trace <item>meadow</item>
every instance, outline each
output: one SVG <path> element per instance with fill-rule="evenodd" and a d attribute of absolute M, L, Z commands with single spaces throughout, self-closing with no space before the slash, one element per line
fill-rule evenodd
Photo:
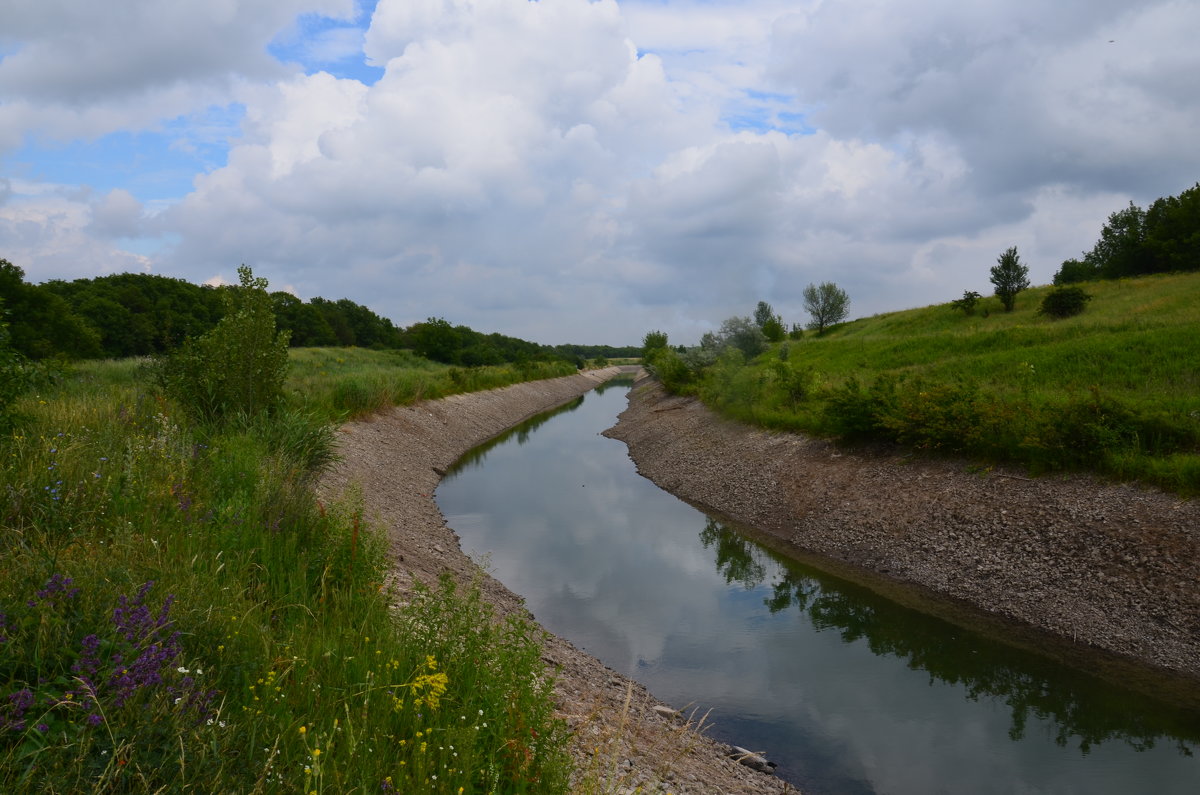
<path fill-rule="evenodd" d="M 385 584 L 388 564 L 381 528 L 368 526 L 354 497 L 333 505 L 317 500 L 311 485 L 332 459 L 333 423 L 395 404 L 575 372 L 568 364 L 466 369 L 435 365 L 407 354 L 350 349 L 292 350 L 284 403 L 277 411 L 210 424 L 195 423 L 153 387 L 138 361 L 88 362 L 47 379 L 12 405 L 13 429 L 0 442 L 0 792 L 406 792 L 465 793 L 566 791 L 570 770 L 564 726 L 553 717 L 552 676 L 541 661 L 540 630 L 521 621 L 496 619 L 473 586 L 445 583 L 398 597 Z"/>
<path fill-rule="evenodd" d="M 980 465 L 1017 464 L 1036 474 L 1057 471 L 1086 471 L 1148 483 L 1188 496 L 1200 493 L 1200 274 L 1173 274 L 1083 284 L 1091 298 L 1082 314 L 1059 320 L 1037 312 L 1050 286 L 1021 291 L 1011 314 L 1003 311 L 997 298 L 985 298 L 970 315 L 948 303 L 841 323 L 824 334 L 776 344 L 748 363 L 731 353 L 676 388 L 696 393 L 724 414 L 770 428 L 807 432 L 855 441 L 884 440 L 929 453 L 963 455 Z"/>

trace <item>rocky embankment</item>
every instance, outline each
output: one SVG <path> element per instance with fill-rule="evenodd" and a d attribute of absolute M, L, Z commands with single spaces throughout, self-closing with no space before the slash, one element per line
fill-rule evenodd
<path fill-rule="evenodd" d="M 1200 702 L 1200 501 L 1086 476 L 1028 478 L 1023 472 L 972 468 L 962 461 L 920 459 L 893 448 L 844 450 L 830 443 L 798 435 L 768 432 L 721 419 L 694 399 L 669 396 L 658 384 L 644 380 L 635 388 L 617 426 L 605 434 L 626 442 L 639 471 L 664 489 L 704 509 L 752 527 L 799 555 L 814 553 L 833 569 L 954 620 L 998 631 L 1091 670 L 1151 689 L 1166 687 Z"/>
<path fill-rule="evenodd" d="M 620 372 L 618 367 L 391 409 L 372 418 L 344 425 L 339 436 L 340 463 L 322 480 L 320 491 L 330 497 L 360 489 L 366 515 L 387 531 L 395 566 L 391 578 L 400 595 L 416 581 L 431 583 L 447 570 L 462 582 L 478 581 L 485 596 L 502 615 L 527 615 L 520 598 L 482 571 L 461 551 L 456 534 L 448 527 L 432 496 L 443 472 L 464 453 L 534 415 L 567 402 Z M 656 701 L 644 688 L 620 675 L 559 637 L 549 636 L 543 658 L 559 672 L 556 685 L 559 713 L 572 730 L 578 789 L 610 793 L 655 792 L 724 794 L 790 792 L 786 783 L 729 759 L 729 749 L 698 733 L 693 719 Z"/>

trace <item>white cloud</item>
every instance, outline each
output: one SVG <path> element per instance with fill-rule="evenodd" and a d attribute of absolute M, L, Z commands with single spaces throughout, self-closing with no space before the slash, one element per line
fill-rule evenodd
<path fill-rule="evenodd" d="M 1016 244 L 1040 280 L 1091 243 L 1111 210 L 1181 191 L 1200 174 L 1200 152 L 1190 142 L 1200 124 L 1200 94 L 1190 78 L 1200 63 L 1189 36 L 1200 20 L 1196 4 L 1180 2 L 949 2 L 626 1 L 380 0 L 368 29 L 333 25 L 288 46 L 318 61 L 361 50 L 385 72 L 372 86 L 318 72 L 303 76 L 265 54 L 273 37 L 306 35 L 295 14 L 309 10 L 357 22 L 349 0 L 229 2 L 178 7 L 135 2 L 113 22 L 82 8 L 26 3 L 2 45 L 0 124 L 11 146 L 31 135 L 90 136 L 108 130 L 145 128 L 211 103 L 246 108 L 224 165 L 196 175 L 194 190 L 160 211 L 134 213 L 135 191 L 72 199 L 55 192 L 56 211 L 16 179 L 0 212 L 1 245 L 26 257 L 26 271 L 50 277 L 73 245 L 98 269 L 124 261 L 108 241 L 135 233 L 178 243 L 152 256 L 155 269 L 202 281 L 245 261 L 276 284 L 292 284 L 301 296 L 350 297 L 403 324 L 440 314 L 457 323 L 548 341 L 637 342 L 648 328 L 663 328 L 683 343 L 765 298 L 790 321 L 803 321 L 800 292 L 807 283 L 833 279 L 849 290 L 855 315 L 949 300 L 981 285 L 998 251 Z M 72 81 L 66 53 L 92 24 L 97 40 L 81 46 L 81 64 L 109 59 L 85 79 Z M 177 45 L 179 62 L 157 67 Z"/>

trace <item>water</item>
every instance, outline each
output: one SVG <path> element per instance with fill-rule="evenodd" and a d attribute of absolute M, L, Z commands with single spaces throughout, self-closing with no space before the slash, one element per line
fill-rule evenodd
<path fill-rule="evenodd" d="M 1146 698 L 894 603 L 863 587 L 785 558 L 638 477 L 623 443 L 600 436 L 626 404 L 627 385 L 609 385 L 468 455 L 438 489 L 437 501 L 468 552 L 522 597 L 540 623 L 647 686 L 656 696 L 677 707 L 712 708 L 713 736 L 763 752 L 780 764 L 779 773 L 810 795 L 821 793 L 1200 793 L 1200 742 L 1200 713 Z"/>

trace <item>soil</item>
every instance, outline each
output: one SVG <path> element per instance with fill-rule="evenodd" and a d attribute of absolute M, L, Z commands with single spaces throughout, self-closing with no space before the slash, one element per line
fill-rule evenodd
<path fill-rule="evenodd" d="M 520 598 L 484 572 L 462 552 L 457 535 L 448 527 L 432 496 L 444 472 L 467 451 L 531 417 L 573 399 L 622 371 L 616 367 L 390 409 L 373 417 L 341 426 L 338 444 L 339 462 L 322 480 L 318 490 L 330 499 L 351 491 L 361 494 L 365 513 L 375 526 L 386 529 L 395 563 L 391 581 L 400 600 L 415 581 L 433 584 L 444 571 L 464 583 L 476 582 L 500 615 L 517 615 L 531 619 Z M 614 671 L 560 637 L 548 634 L 542 658 L 556 674 L 557 713 L 570 726 L 576 771 L 573 790 L 632 795 L 635 791 L 713 794 L 795 792 L 779 778 L 756 771 L 730 758 L 731 748 L 704 735 L 704 715 L 677 711 L 653 698 L 642 686 Z"/>
<path fill-rule="evenodd" d="M 917 457 L 896 447 L 847 448 L 801 435 L 769 432 L 722 419 L 695 399 L 671 396 L 647 378 L 632 390 L 628 408 L 607 435 L 625 441 L 640 472 L 664 489 L 708 511 L 749 526 L 795 556 L 815 555 L 816 564 L 960 623 L 1004 635 L 1008 641 L 1035 647 L 1094 673 L 1200 708 L 1200 503 L 1151 489 L 1082 475 L 1032 478 L 1022 471 L 979 467 L 962 460 Z"/>

